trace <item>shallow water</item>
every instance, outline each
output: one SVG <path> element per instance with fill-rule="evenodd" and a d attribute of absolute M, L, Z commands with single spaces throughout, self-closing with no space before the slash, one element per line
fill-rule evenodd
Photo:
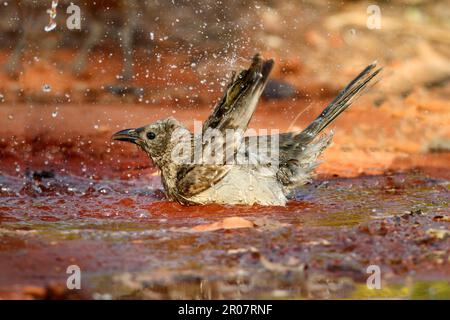
<path fill-rule="evenodd" d="M 288 297 L 300 298 L 365 296 L 360 288 L 367 278 L 366 267 L 372 264 L 380 265 L 387 285 L 404 286 L 407 278 L 413 277 L 412 286 L 419 281 L 446 281 L 450 273 L 448 265 L 448 236 L 438 240 L 430 236 L 429 229 L 448 229 L 448 222 L 438 217 L 448 217 L 449 183 L 444 180 L 431 179 L 417 173 L 318 180 L 298 191 L 286 207 L 248 207 L 215 205 L 186 207 L 164 200 L 158 175 L 132 175 L 127 179 L 96 175 L 29 172 L 0 175 L 0 292 L 26 292 L 30 286 L 45 287 L 52 283 L 65 283 L 67 266 L 75 264 L 81 268 L 83 289 L 76 294 L 87 297 L 138 298 L 265 298 Z M 190 228 L 237 216 L 253 221 L 255 228 L 196 232 Z M 404 291 L 388 291 L 390 296 L 407 297 L 412 295 L 412 287 Z"/>

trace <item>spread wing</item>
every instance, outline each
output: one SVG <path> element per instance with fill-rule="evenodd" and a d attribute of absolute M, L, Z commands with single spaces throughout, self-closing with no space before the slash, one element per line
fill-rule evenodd
<path fill-rule="evenodd" d="M 260 55 L 256 54 L 249 69 L 241 71 L 238 76 L 234 73 L 224 93 L 223 97 L 215 107 L 212 113 L 205 122 L 203 128 L 203 140 L 201 147 L 203 158 L 201 164 L 185 165 L 179 168 L 177 175 L 177 190 L 182 197 L 188 198 L 205 190 L 219 181 L 229 172 L 230 166 L 224 164 L 229 163 L 234 157 L 242 141 L 243 133 L 247 128 L 257 104 L 267 82 L 268 76 L 273 66 L 273 60 L 263 60 Z M 241 134 L 236 136 L 226 132 L 231 129 Z"/>
<path fill-rule="evenodd" d="M 223 97 L 214 109 L 212 113 L 205 122 L 203 128 L 204 132 L 208 129 L 219 129 L 223 134 L 226 129 L 239 129 L 245 131 L 256 108 L 257 103 L 267 82 L 269 74 L 273 66 L 273 60 L 263 60 L 258 53 L 256 54 L 249 69 L 241 71 L 239 75 L 234 74 L 226 89 Z"/>

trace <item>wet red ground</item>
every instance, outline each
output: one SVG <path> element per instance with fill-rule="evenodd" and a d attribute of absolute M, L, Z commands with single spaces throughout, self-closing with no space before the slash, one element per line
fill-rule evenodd
<path fill-rule="evenodd" d="M 1 292 L 3 298 L 26 297 L 94 297 L 97 292 L 115 298 L 204 298 L 347 297 L 352 295 L 359 283 L 365 283 L 367 266 L 374 264 L 381 266 L 384 285 L 404 284 L 405 279 L 411 278 L 411 292 L 419 281 L 438 282 L 448 278 L 448 209 L 448 183 L 413 174 L 319 180 L 300 191 L 286 207 L 251 207 L 203 206 L 184 207 L 163 200 L 157 177 L 107 178 L 92 178 L 89 173 L 80 176 L 57 173 L 51 178 L 25 178 L 3 174 L 1 180 L 1 240 L 0 244 Z M 197 232 L 192 227 L 223 220 L 228 217 L 241 217 L 251 222 L 251 228 Z M 74 264 L 81 268 L 83 289 L 75 293 L 64 290 L 67 266 Z"/>

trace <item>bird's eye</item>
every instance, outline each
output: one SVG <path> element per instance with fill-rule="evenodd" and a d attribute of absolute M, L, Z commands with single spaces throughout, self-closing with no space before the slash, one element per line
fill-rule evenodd
<path fill-rule="evenodd" d="M 155 139 L 156 135 L 154 132 L 148 132 L 146 135 L 149 140 L 151 140 Z"/>

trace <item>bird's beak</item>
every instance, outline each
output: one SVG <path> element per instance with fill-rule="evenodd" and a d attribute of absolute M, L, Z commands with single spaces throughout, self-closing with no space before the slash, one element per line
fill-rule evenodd
<path fill-rule="evenodd" d="M 115 133 L 111 138 L 112 140 L 125 141 L 133 143 L 138 144 L 141 139 L 136 129 L 126 129 Z"/>

